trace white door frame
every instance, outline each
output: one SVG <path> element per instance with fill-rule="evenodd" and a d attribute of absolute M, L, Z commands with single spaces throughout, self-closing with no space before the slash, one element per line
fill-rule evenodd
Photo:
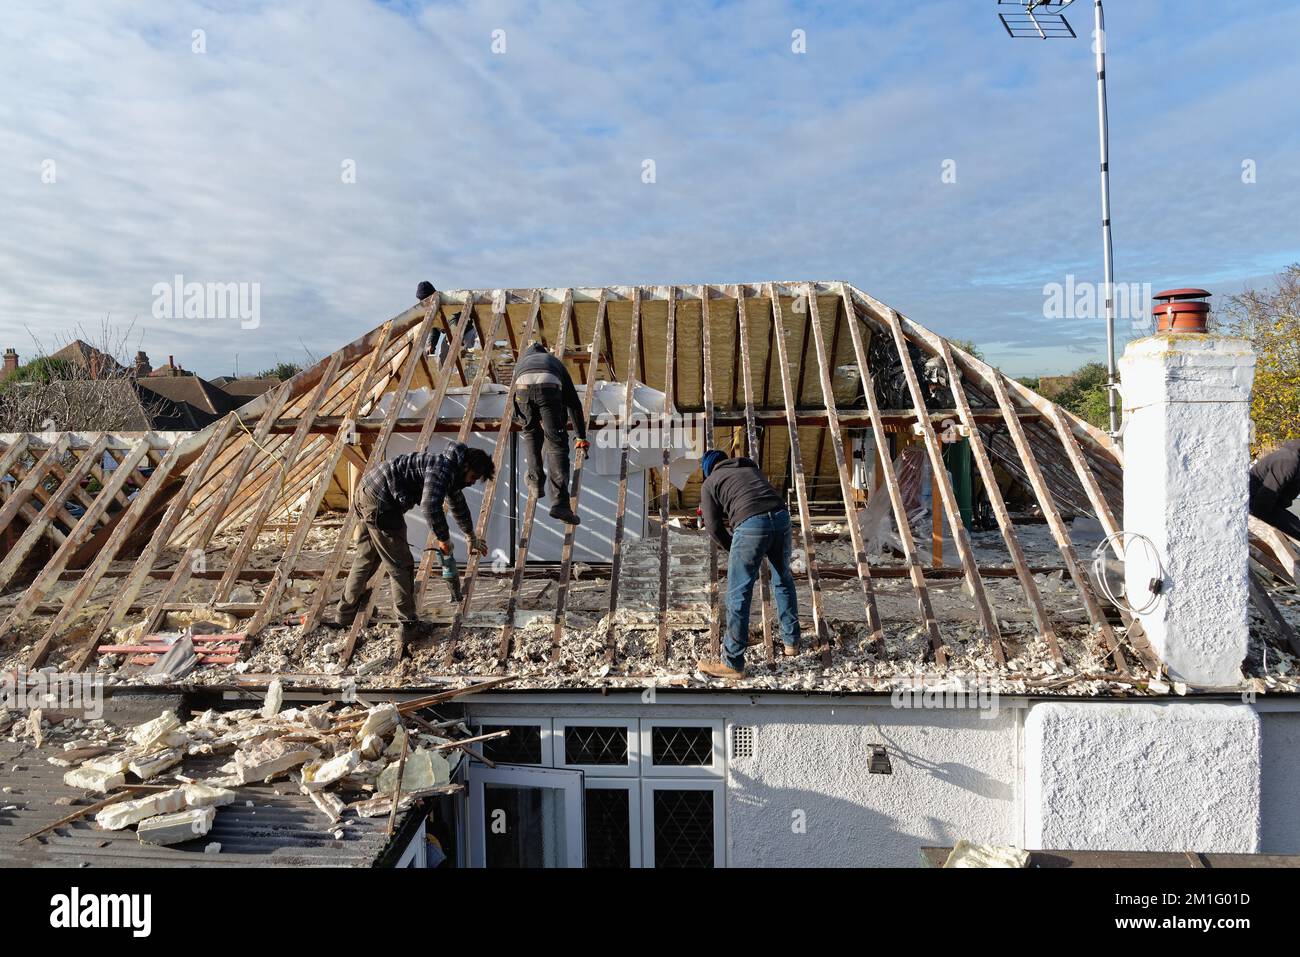
<path fill-rule="evenodd" d="M 566 831 L 565 866 L 580 868 L 585 865 L 585 820 L 583 794 L 583 772 L 575 770 L 561 770 L 520 765 L 499 765 L 495 769 L 475 763 L 470 765 L 468 772 L 468 811 L 469 867 L 480 868 L 486 867 L 486 856 L 483 838 L 485 823 L 484 785 L 489 784 L 501 784 L 523 787 L 559 789 L 565 791 L 565 827 Z"/>

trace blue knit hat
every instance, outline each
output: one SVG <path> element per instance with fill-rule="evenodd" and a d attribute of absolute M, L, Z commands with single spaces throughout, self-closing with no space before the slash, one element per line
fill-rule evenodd
<path fill-rule="evenodd" d="M 701 462 L 701 466 L 704 477 L 707 478 L 716 466 L 727 458 L 726 454 L 719 450 L 713 449 L 706 452 L 702 458 Z"/>

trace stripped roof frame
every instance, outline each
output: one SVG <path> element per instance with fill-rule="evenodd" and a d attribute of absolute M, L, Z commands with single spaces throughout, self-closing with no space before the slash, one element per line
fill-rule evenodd
<path fill-rule="evenodd" d="M 855 555 L 854 568 L 872 641 L 883 647 L 872 571 L 857 522 L 842 428 L 870 429 L 879 448 L 887 431 L 908 428 L 921 438 L 979 625 L 997 663 L 1004 663 L 1000 630 L 959 512 L 934 423 L 952 419 L 965 436 L 1038 631 L 1058 661 L 1056 627 L 1045 609 L 992 470 L 996 461 L 1031 489 L 1091 623 L 1120 675 L 1130 668 L 1124 645 L 1154 674 L 1160 665 L 1132 618 L 1122 612 L 1123 637 L 1115 630 L 1076 554 L 1061 511 L 1094 515 L 1108 535 L 1121 529 L 1122 455 L 1109 436 L 893 309 L 845 282 L 772 282 L 728 285 L 453 291 L 436 293 L 196 434 L 59 433 L 0 435 L 0 526 L 9 548 L 0 563 L 0 590 L 33 574 L 0 623 L 0 647 L 31 627 L 40 634 L 24 664 L 33 669 L 47 662 L 101 580 L 116 577 L 113 599 L 70 648 L 73 670 L 91 668 L 100 639 L 131 616 L 154 629 L 168 611 L 194 608 L 177 600 L 194 577 L 217 581 L 201 606 L 245 617 L 250 638 L 278 619 L 286 586 L 296 574 L 304 544 L 341 462 L 365 468 L 382 460 L 393 432 L 414 433 L 421 446 L 437 433 L 495 432 L 498 466 L 512 421 L 475 416 L 478 400 L 489 377 L 506 387 L 513 360 L 531 339 L 540 339 L 584 381 L 587 411 L 602 364 L 608 380 L 624 383 L 624 413 L 630 417 L 636 380 L 664 391 L 667 410 L 702 413 L 709 438 L 727 426 L 742 431 L 745 448 L 774 475 L 789 471 L 798 508 L 817 651 L 829 663 L 835 644 L 824 618 L 807 476 L 837 482 Z M 902 362 L 910 408 L 883 409 L 877 400 L 865 346 L 872 336 L 885 336 L 901 356 L 914 347 L 946 374 L 956 408 L 930 409 L 912 362 Z M 929 601 L 927 575 L 910 532 L 894 467 L 885 457 L 882 476 L 934 663 L 942 669 L 950 650 Z M 305 637 L 319 624 L 347 555 L 353 518 L 349 510 L 302 622 Z M 612 548 L 606 661 L 614 657 L 629 455 L 622 449 L 617 518 Z M 505 621 L 499 629 L 500 659 L 508 659 L 536 504 L 530 495 L 518 540 Z M 660 581 L 657 657 L 666 654 L 669 485 L 666 452 L 659 484 Z M 268 578 L 245 567 L 268 522 L 287 516 L 294 530 Z M 1283 537 L 1252 521 L 1256 557 L 1282 576 L 1295 579 L 1300 562 Z M 157 565 L 165 550 L 205 551 L 215 535 L 240 530 L 239 544 L 224 565 L 209 572 L 186 560 Z M 573 527 L 564 539 L 553 628 L 553 657 L 559 657 L 572 570 Z M 444 661 L 451 662 L 475 596 L 477 555 L 466 567 L 464 596 L 445 637 Z M 710 652 L 718 650 L 718 553 L 710 546 Z M 447 420 L 436 415 L 454 381 L 468 391 L 464 417 Z M 1300 644 L 1261 586 L 1253 598 L 1293 649 Z M 433 392 L 422 418 L 401 418 L 405 396 L 415 386 Z M 375 605 L 373 596 L 344 641 L 340 662 L 348 664 Z M 266 582 L 256 606 L 232 604 L 231 593 L 239 582 Z M 460 347 L 471 327 L 489 352 L 475 367 Z M 765 654 L 772 657 L 772 619 L 765 580 L 761 600 Z M 428 349 L 436 330 L 451 340 L 441 365 Z M 759 441 L 760 426 L 784 426 L 789 442 Z M 496 499 L 489 488 L 476 523 L 482 537 Z M 136 602 L 149 577 L 167 581 L 149 602 Z M 151 531 L 127 571 L 109 569 Z M 427 551 L 418 571 L 421 598 L 426 601 L 431 559 Z M 50 553 L 40 568 L 28 569 L 39 541 Z M 584 458 L 577 457 L 572 481 L 579 496 Z M 99 466 L 106 452 L 119 466 L 106 472 Z M 396 394 L 382 413 L 378 405 L 385 392 Z M 93 476 L 100 487 L 93 495 L 83 486 Z M 76 582 L 55 596 L 61 578 Z"/>

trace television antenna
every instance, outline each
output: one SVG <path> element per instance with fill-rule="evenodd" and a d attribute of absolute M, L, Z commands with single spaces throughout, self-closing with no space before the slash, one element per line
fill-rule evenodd
<path fill-rule="evenodd" d="M 1094 30 L 1093 37 L 1097 82 L 1102 228 L 1104 265 L 1104 298 L 1106 311 L 1109 430 L 1113 436 L 1119 432 L 1119 417 L 1115 359 L 1113 257 L 1109 179 L 1108 123 L 1105 58 L 1106 40 L 1102 0 L 1094 0 Z M 997 0 L 1000 9 L 999 18 L 1012 38 L 1072 39 L 1078 36 L 1064 15 L 1064 10 L 1073 4 L 1074 0 Z"/>

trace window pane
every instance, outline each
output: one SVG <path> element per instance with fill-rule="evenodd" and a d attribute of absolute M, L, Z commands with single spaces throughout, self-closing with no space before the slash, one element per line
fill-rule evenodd
<path fill-rule="evenodd" d="M 593 788 L 587 790 L 585 795 L 586 867 L 591 868 L 629 868 L 631 864 L 631 838 L 629 812 L 629 792 L 621 788 L 613 789 Z"/>
<path fill-rule="evenodd" d="M 485 725 L 481 726 L 480 733 L 487 734 L 507 729 L 511 733 L 506 737 L 482 742 L 481 746 L 483 755 L 495 763 L 542 764 L 542 746 L 541 729 L 539 725 Z"/>
<path fill-rule="evenodd" d="M 657 725 L 652 727 L 652 762 L 659 766 L 711 766 L 713 762 L 713 732 L 711 727 L 681 727 Z"/>
<path fill-rule="evenodd" d="M 626 766 L 628 762 L 628 751 L 627 728 L 623 726 L 569 726 L 564 729 L 565 763 L 572 765 L 611 765 Z"/>
<path fill-rule="evenodd" d="M 566 863 L 567 840 L 564 790 L 558 789 L 496 784 L 484 784 L 484 841 L 486 866 L 490 868 L 528 867 L 563 867 Z"/>
<path fill-rule="evenodd" d="M 681 790 L 655 789 L 653 793 L 655 864 L 656 868 L 712 868 L 714 864 L 714 792 L 710 789 L 685 789 Z"/>

